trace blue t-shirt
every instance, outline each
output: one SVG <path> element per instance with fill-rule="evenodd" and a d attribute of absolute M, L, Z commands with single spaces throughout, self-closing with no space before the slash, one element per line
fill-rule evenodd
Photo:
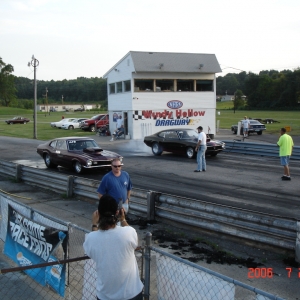
<path fill-rule="evenodd" d="M 121 171 L 121 175 L 118 177 L 115 176 L 111 170 L 109 173 L 108 173 L 103 177 L 101 182 L 97 190 L 97 192 L 103 195 L 105 194 L 109 194 L 111 196 L 119 203 L 120 199 L 122 199 L 124 204 L 127 199 L 127 192 L 132 189 L 132 184 L 128 173 L 124 171 Z"/>

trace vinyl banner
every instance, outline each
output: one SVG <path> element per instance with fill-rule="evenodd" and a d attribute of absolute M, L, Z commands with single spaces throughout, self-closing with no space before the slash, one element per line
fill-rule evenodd
<path fill-rule="evenodd" d="M 46 226 L 38 222 L 32 220 L 26 217 L 8 204 L 8 222 L 7 231 L 4 249 L 4 253 L 19 265 L 24 266 L 33 265 L 41 263 L 55 261 L 63 259 L 66 252 L 67 231 L 62 231 L 49 226 Z M 27 270 L 25 272 L 43 286 L 50 285 L 59 295 L 64 296 L 65 282 L 65 265 L 55 265 L 52 266 Z"/>
<path fill-rule="evenodd" d="M 166 256 L 156 253 L 157 267 L 157 278 L 158 300 L 192 300 L 196 299 L 215 300 L 234 300 L 235 291 L 235 287 L 233 283 L 230 283 L 209 274 L 203 271 L 188 265 L 179 262 Z"/>

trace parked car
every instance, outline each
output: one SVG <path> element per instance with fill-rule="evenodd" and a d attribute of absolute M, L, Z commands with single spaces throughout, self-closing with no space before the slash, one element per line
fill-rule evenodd
<path fill-rule="evenodd" d="M 265 125 L 256 120 L 252 119 L 250 119 L 250 126 L 248 130 L 248 134 L 256 132 L 259 135 L 261 135 L 264 130 L 266 130 L 266 129 Z M 237 124 L 231 126 L 231 131 L 235 134 L 237 134 L 238 126 Z M 243 134 L 243 127 L 241 127 L 240 134 Z M 242 123 L 242 120 L 241 121 Z"/>
<path fill-rule="evenodd" d="M 90 119 L 84 121 L 80 123 L 80 127 L 81 129 L 86 131 L 88 130 L 92 132 L 99 129 L 106 128 L 109 124 L 109 115 L 107 114 L 100 114 L 95 116 L 94 116 Z"/>
<path fill-rule="evenodd" d="M 184 154 L 189 158 L 194 158 L 196 153 L 195 148 L 198 141 L 198 132 L 193 129 L 185 129 L 180 128 L 176 129 L 169 129 L 161 131 L 149 136 L 144 137 L 144 142 L 147 146 L 151 147 L 154 155 L 161 155 L 163 151 Z M 210 139 L 210 138 L 207 134 L 207 146 L 206 155 L 216 156 L 220 152 L 225 148 L 225 143 L 220 141 Z"/>
<path fill-rule="evenodd" d="M 75 112 L 80 111 L 81 112 L 85 111 L 85 109 L 81 107 L 82 108 L 78 108 L 74 110 Z"/>
<path fill-rule="evenodd" d="M 6 123 L 10 125 L 13 124 L 26 124 L 31 121 L 30 120 L 30 119 L 18 116 L 16 117 L 15 117 L 11 119 L 5 121 Z"/>
<path fill-rule="evenodd" d="M 55 108 L 51 107 L 49 111 L 52 112 L 56 112 L 57 110 Z"/>
<path fill-rule="evenodd" d="M 92 169 L 110 169 L 111 161 L 115 158 L 120 158 L 122 162 L 123 157 L 116 153 L 106 150 L 101 149 L 95 141 L 96 140 L 86 137 L 65 137 L 51 140 L 45 143 L 41 144 L 37 147 L 37 153 L 43 158 L 45 163 L 48 168 L 54 168 L 58 166 L 62 166 L 68 168 L 72 168 L 77 174 L 81 173 L 85 170 Z"/>
<path fill-rule="evenodd" d="M 66 129 L 71 130 L 81 128 L 79 127 L 80 123 L 81 122 L 87 119 L 88 118 L 77 118 L 72 121 L 64 122 L 61 126 L 62 129 Z"/>
<path fill-rule="evenodd" d="M 65 118 L 67 119 L 63 119 L 57 122 L 52 122 L 50 123 L 51 127 L 56 127 L 60 129 L 61 129 L 61 126 L 66 122 L 72 122 L 72 121 L 76 119 L 74 118 Z"/>

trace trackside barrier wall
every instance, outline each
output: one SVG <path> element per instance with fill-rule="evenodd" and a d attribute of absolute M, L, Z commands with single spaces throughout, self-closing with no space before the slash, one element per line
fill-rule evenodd
<path fill-rule="evenodd" d="M 224 152 L 228 152 L 244 154 L 253 155 L 265 156 L 274 157 L 279 157 L 279 148 L 278 146 L 274 144 L 252 143 L 244 142 L 241 140 L 233 140 L 228 141 L 223 141 L 226 145 L 226 149 L 224 149 Z M 292 154 L 291 159 L 300 160 L 300 147 L 298 146 L 294 146 Z"/>
<path fill-rule="evenodd" d="M 33 209 L 12 199 L 0 192 L 0 210 L 2 218 L 9 218 L 5 214 L 5 202 L 24 213 L 29 218 L 41 222 L 43 218 L 47 218 L 56 228 L 68 228 L 69 235 L 68 250 L 66 259 L 34 265 L 24 266 L 19 266 L 0 253 L 1 268 L 0 273 L 0 299 L 14 300 L 23 299 L 64 299 L 85 300 L 96 299 L 96 272 L 95 263 L 84 254 L 82 245 L 84 241 L 85 235 L 88 231 L 73 224 L 68 223 Z M 279 297 L 208 269 L 151 246 L 151 233 L 147 232 L 145 239 L 146 244 L 135 252 L 141 279 L 144 283 L 143 295 L 145 300 L 160 299 L 193 300 L 197 299 L 214 300 L 243 300 L 252 299 L 269 300 L 284 300 Z M 49 287 L 41 285 L 36 282 L 23 271 L 30 270 L 36 270 L 61 265 L 66 265 L 66 277 L 64 281 L 65 290 L 64 295 L 60 296 Z M 3 230 L 1 221 L 0 226 L 0 247 L 4 247 Z"/>
<path fill-rule="evenodd" d="M 220 233 L 250 241 L 282 248 L 282 249 L 295 251 L 295 256 L 298 262 L 300 262 L 300 240 L 296 235 L 300 236 L 300 222 L 284 218 L 257 212 L 251 212 L 236 208 L 228 207 L 221 205 L 209 203 L 195 199 L 181 198 L 175 196 L 139 189 L 133 189 L 131 195 L 130 212 L 153 221 L 156 217 L 163 221 L 175 221 L 187 226 L 191 229 L 201 229 Z M 99 184 L 98 181 L 72 176 L 63 175 L 56 172 L 46 172 L 42 170 L 0 161 L 0 165 L 6 165 L 5 171 L 0 167 L 0 174 L 12 176 L 29 184 L 33 184 L 43 188 L 51 189 L 56 192 L 59 191 L 69 197 L 73 195 L 79 195 L 87 199 L 97 201 L 98 197 L 96 191 Z"/>

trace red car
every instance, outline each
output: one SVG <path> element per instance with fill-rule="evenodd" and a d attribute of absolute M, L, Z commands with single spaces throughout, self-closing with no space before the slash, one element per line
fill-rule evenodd
<path fill-rule="evenodd" d="M 96 131 L 98 129 L 105 129 L 108 127 L 109 123 L 109 115 L 107 114 L 100 114 L 95 116 L 94 116 L 90 119 L 83 121 L 80 123 L 80 127 L 81 129 L 86 131 L 88 130 L 92 132 Z"/>
<path fill-rule="evenodd" d="M 31 121 L 27 118 L 21 117 L 17 116 L 19 117 L 14 117 L 13 119 L 7 120 L 5 122 L 10 125 L 13 124 L 25 124 Z"/>
<path fill-rule="evenodd" d="M 54 168 L 59 165 L 68 168 L 73 168 L 76 173 L 81 173 L 85 170 L 92 169 L 110 169 L 111 165 L 111 161 L 115 158 L 120 158 L 122 162 L 123 157 L 118 154 L 117 153 L 101 149 L 93 139 L 86 137 L 66 137 L 62 138 L 57 138 L 40 145 L 37 148 L 37 153 L 43 158 L 45 163 L 48 168 Z"/>

